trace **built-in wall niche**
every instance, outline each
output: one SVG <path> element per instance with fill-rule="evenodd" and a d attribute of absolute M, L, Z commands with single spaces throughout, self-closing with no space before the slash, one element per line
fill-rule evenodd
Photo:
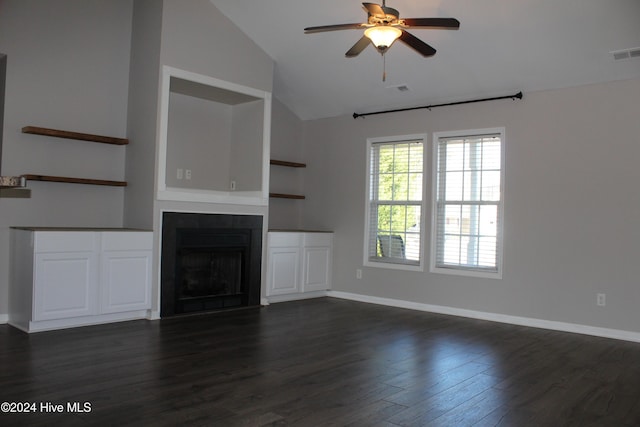
<path fill-rule="evenodd" d="M 158 169 L 158 199 L 194 202 L 205 202 L 262 205 L 268 205 L 269 149 L 271 93 L 170 67 L 163 67 L 161 96 Z"/>

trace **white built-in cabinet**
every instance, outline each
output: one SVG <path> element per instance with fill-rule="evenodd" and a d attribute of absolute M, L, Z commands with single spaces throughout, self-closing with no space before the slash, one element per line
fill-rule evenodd
<path fill-rule="evenodd" d="M 152 232 L 105 232 L 101 234 L 102 247 L 100 263 L 101 268 L 100 287 L 100 313 L 114 313 L 151 309 L 151 294 L 150 290 L 151 278 Z"/>
<path fill-rule="evenodd" d="M 268 231 L 267 284 L 266 293 L 269 301 L 274 302 L 322 296 L 326 295 L 326 291 L 331 289 L 332 246 L 333 234 L 329 232 L 282 231 Z"/>
<path fill-rule="evenodd" d="M 9 323 L 17 328 L 30 332 L 142 318 L 147 317 L 151 304 L 152 249 L 153 232 L 116 229 L 81 229 L 12 228 L 11 269 L 9 292 Z"/>

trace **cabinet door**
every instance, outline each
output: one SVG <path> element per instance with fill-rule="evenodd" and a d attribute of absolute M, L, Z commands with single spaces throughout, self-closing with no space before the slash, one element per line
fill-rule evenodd
<path fill-rule="evenodd" d="M 93 315 L 97 313 L 97 257 L 95 252 L 76 252 L 52 253 L 40 253 L 35 255 L 34 302 L 33 320 L 37 321 Z"/>
<path fill-rule="evenodd" d="M 303 273 L 302 292 L 319 291 L 331 289 L 330 281 L 331 277 L 330 267 L 331 255 L 330 247 L 313 247 L 304 249 L 304 262 Z"/>
<path fill-rule="evenodd" d="M 333 233 L 304 233 L 303 238 L 303 248 L 304 246 L 303 259 L 302 292 L 321 291 L 331 289 L 331 277 L 332 249 Z"/>
<path fill-rule="evenodd" d="M 102 253 L 101 261 L 102 273 L 100 283 L 101 294 L 100 298 L 101 302 L 100 313 L 112 313 L 147 309 L 151 309 L 151 251 L 111 251 Z"/>
<path fill-rule="evenodd" d="M 268 263 L 267 294 L 268 296 L 299 293 L 299 284 L 300 247 L 278 247 L 276 248 L 269 248 L 268 253 Z"/>

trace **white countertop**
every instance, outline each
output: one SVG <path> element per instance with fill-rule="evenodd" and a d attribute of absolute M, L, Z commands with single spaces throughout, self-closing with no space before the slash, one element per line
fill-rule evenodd
<path fill-rule="evenodd" d="M 333 233 L 333 231 L 321 230 L 298 229 L 268 229 L 268 232 L 275 232 L 296 233 Z"/>
<path fill-rule="evenodd" d="M 52 227 L 30 226 L 13 226 L 12 229 L 24 230 L 29 231 L 51 231 L 55 232 L 62 231 L 77 231 L 100 232 L 116 231 L 123 232 L 150 232 L 153 230 L 143 229 L 128 228 L 106 227 Z"/>

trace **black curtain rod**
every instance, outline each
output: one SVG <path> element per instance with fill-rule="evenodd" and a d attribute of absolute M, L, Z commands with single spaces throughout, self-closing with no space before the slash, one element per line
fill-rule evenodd
<path fill-rule="evenodd" d="M 425 106 L 413 107 L 389 110 L 379 111 L 359 114 L 354 112 L 353 114 L 353 118 L 356 119 L 359 117 L 363 117 L 371 115 L 383 114 L 397 112 L 407 111 L 419 109 L 430 109 L 438 107 L 450 106 L 480 102 L 491 101 L 505 99 L 523 99 L 523 93 L 521 92 L 516 93 L 518 94 L 496 97 L 479 99 L 462 101 L 440 104 Z"/>

